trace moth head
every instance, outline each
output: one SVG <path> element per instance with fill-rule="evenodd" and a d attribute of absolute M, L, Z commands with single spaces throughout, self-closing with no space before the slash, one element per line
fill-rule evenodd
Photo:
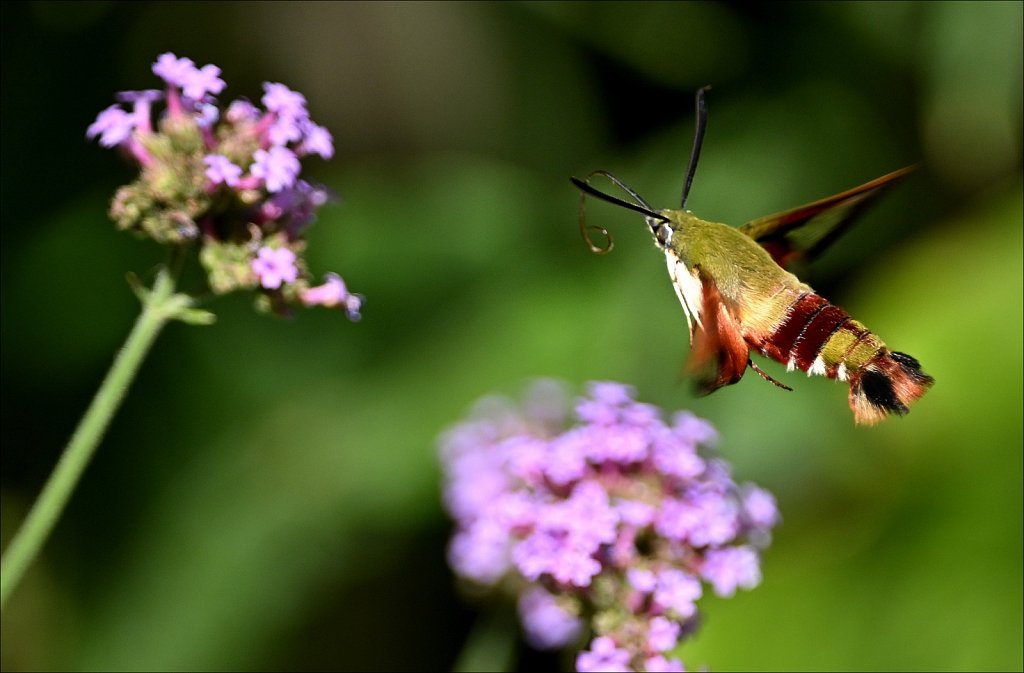
<path fill-rule="evenodd" d="M 650 226 L 657 245 L 661 248 L 665 248 L 669 246 L 672 240 L 675 230 L 668 220 L 654 220 L 651 218 L 647 218 L 648 227 Z"/>
<path fill-rule="evenodd" d="M 587 175 L 584 181 L 572 176 L 572 183 L 581 190 L 580 219 L 579 223 L 581 235 L 593 252 L 603 254 L 611 251 L 614 244 L 613 238 L 606 228 L 586 224 L 585 213 L 585 203 L 587 194 L 642 214 L 659 248 L 667 248 L 671 242 L 674 232 L 671 220 L 662 212 L 655 211 L 650 205 L 631 188 L 607 171 L 597 170 Z M 695 173 L 706 129 L 707 111 L 705 100 L 705 92 L 711 87 L 702 87 L 696 94 L 695 134 L 689 162 L 684 179 L 679 209 L 685 210 L 686 203 Z M 590 180 L 596 176 L 605 177 L 620 189 L 627 193 L 632 201 L 625 200 L 600 191 L 590 185 Z M 605 245 L 601 246 L 594 243 L 590 235 L 590 231 L 598 231 L 605 239 Z"/>

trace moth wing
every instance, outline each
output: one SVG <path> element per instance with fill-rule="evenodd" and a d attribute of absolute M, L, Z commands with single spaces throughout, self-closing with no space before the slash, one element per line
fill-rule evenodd
<path fill-rule="evenodd" d="M 911 166 L 903 168 L 851 189 L 790 210 L 755 219 L 741 226 L 739 230 L 751 237 L 766 249 L 780 266 L 787 268 L 799 260 L 811 260 L 819 255 L 845 232 L 854 221 L 889 187 L 915 169 Z"/>
<path fill-rule="evenodd" d="M 696 378 L 698 393 L 708 394 L 724 386 L 735 383 L 741 379 L 749 361 L 749 348 L 742 336 L 739 325 L 723 299 L 714 280 L 702 270 L 699 274 L 702 287 L 701 326 L 693 329 L 691 352 L 686 366 L 687 374 Z"/>

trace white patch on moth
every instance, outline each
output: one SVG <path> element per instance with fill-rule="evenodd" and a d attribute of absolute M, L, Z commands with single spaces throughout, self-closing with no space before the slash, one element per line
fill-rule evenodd
<path fill-rule="evenodd" d="M 837 368 L 836 377 L 839 381 L 846 381 L 848 374 L 847 369 L 845 363 L 841 363 Z"/>
<path fill-rule="evenodd" d="M 820 354 L 814 361 L 807 372 L 808 376 L 815 375 L 826 376 L 826 366 Z"/>
<path fill-rule="evenodd" d="M 703 287 L 696 272 L 691 272 L 681 260 L 670 250 L 666 250 L 666 259 L 669 275 L 686 316 L 692 337 L 694 321 L 699 328 L 703 329 L 700 312 L 702 304 Z"/>
<path fill-rule="evenodd" d="M 795 356 L 791 355 L 786 365 L 787 372 L 795 371 L 796 365 Z"/>

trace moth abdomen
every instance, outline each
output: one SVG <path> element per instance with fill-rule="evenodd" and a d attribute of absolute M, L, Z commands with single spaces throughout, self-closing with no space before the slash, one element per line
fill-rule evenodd
<path fill-rule="evenodd" d="M 855 365 L 865 362 L 883 346 L 867 329 L 852 319 L 846 311 L 813 292 L 804 292 L 799 295 L 783 313 L 781 321 L 765 339 L 763 344 L 756 345 L 765 355 L 787 366 L 790 371 L 797 369 L 809 374 L 816 374 L 845 380 L 845 370 L 850 368 L 849 358 L 857 358 Z"/>
<path fill-rule="evenodd" d="M 841 308 L 812 292 L 802 292 L 792 301 L 777 325 L 761 343 L 751 343 L 765 355 L 787 366 L 789 370 L 798 369 L 810 375 L 815 374 L 848 382 L 850 386 L 850 405 L 858 423 L 873 424 L 891 413 L 902 415 L 907 413 L 910 404 L 922 395 L 933 382 L 932 378 L 923 372 L 917 360 L 906 354 L 889 350 L 880 339 Z"/>
<path fill-rule="evenodd" d="M 904 416 L 909 410 L 909 406 L 926 392 L 934 382 L 933 378 L 924 373 L 916 359 L 903 353 L 884 350 L 849 377 L 850 387 L 849 402 L 858 423 L 873 424 L 882 420 L 890 413 Z"/>

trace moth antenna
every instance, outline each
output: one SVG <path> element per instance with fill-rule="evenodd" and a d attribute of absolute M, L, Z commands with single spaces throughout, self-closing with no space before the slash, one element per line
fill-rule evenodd
<path fill-rule="evenodd" d="M 590 225 L 586 223 L 585 211 L 586 195 L 589 194 L 597 198 L 642 214 L 648 218 L 653 218 L 667 223 L 668 218 L 655 211 L 638 193 L 609 172 L 602 170 L 597 170 L 588 174 L 585 180 L 581 180 L 575 177 L 570 178 L 573 184 L 581 190 L 581 194 L 579 224 L 581 235 L 592 251 L 598 254 L 604 254 L 610 252 L 614 246 L 614 239 L 606 228 L 596 225 Z M 630 202 L 600 191 L 589 184 L 589 180 L 596 175 L 606 178 L 629 195 L 635 202 Z M 590 230 L 595 230 L 599 232 L 606 238 L 607 242 L 605 246 L 600 246 L 594 243 L 590 235 Z"/>
<path fill-rule="evenodd" d="M 696 169 L 706 128 L 707 116 L 707 110 L 704 93 L 712 87 L 705 86 L 697 90 L 695 104 L 695 135 L 681 196 L 680 208 L 684 210 Z"/>
<path fill-rule="evenodd" d="M 788 391 L 792 391 L 792 388 L 780 382 L 759 368 L 753 361 L 748 359 L 748 366 L 754 370 L 759 375 L 767 381 L 774 384 L 778 387 Z"/>

